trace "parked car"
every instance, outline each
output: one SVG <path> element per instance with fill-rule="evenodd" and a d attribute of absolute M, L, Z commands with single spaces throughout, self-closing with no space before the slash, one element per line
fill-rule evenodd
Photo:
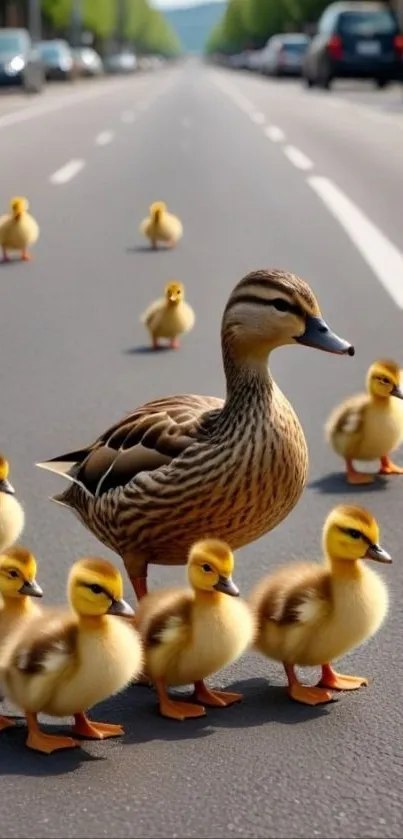
<path fill-rule="evenodd" d="M 104 69 L 102 59 L 94 49 L 90 47 L 80 47 L 73 50 L 73 56 L 76 68 L 77 74 L 86 77 L 91 77 L 103 75 Z"/>
<path fill-rule="evenodd" d="M 73 53 L 67 41 L 58 39 L 39 42 L 38 47 L 45 69 L 46 78 L 49 80 L 55 80 L 72 81 L 76 74 L 75 62 Z"/>
<path fill-rule="evenodd" d="M 23 29 L 1 28 L 0 33 L 0 86 L 19 86 L 27 93 L 40 93 L 44 85 L 45 77 L 43 65 L 39 52 L 32 43 L 28 30 Z"/>
<path fill-rule="evenodd" d="M 134 72 L 137 68 L 137 59 L 133 52 L 122 52 L 110 55 L 104 60 L 105 71 L 112 74 L 125 74 Z"/>
<path fill-rule="evenodd" d="M 300 76 L 303 62 L 310 40 L 306 35 L 297 33 L 290 34 L 276 35 L 270 38 L 262 53 L 260 67 L 262 73 L 275 76 Z"/>
<path fill-rule="evenodd" d="M 319 20 L 317 33 L 312 39 L 304 60 L 302 74 L 306 84 L 310 87 L 317 85 L 323 88 L 329 88 L 334 79 L 343 78 L 373 78 L 378 87 L 383 87 L 391 81 L 403 80 L 403 36 L 399 29 L 397 18 L 393 11 L 383 3 L 369 2 L 354 2 L 336 2 L 327 7 Z"/>
<path fill-rule="evenodd" d="M 263 50 L 252 50 L 247 54 L 246 63 L 247 68 L 258 73 L 260 70 Z"/>

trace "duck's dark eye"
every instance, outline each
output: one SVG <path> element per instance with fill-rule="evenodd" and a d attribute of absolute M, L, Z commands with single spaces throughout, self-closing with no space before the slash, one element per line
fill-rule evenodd
<path fill-rule="evenodd" d="M 91 591 L 95 594 L 98 594 L 96 595 L 103 593 L 103 590 L 101 586 L 97 584 L 94 584 L 90 586 Z"/>
<path fill-rule="evenodd" d="M 206 564 L 205 563 L 202 567 L 203 571 L 205 571 L 207 573 L 212 572 L 212 569 L 210 565 Z"/>
<path fill-rule="evenodd" d="M 290 305 L 287 301 L 282 298 L 278 298 L 271 301 L 271 305 L 276 309 L 283 312 L 290 311 L 291 309 Z"/>
<path fill-rule="evenodd" d="M 351 538 L 357 540 L 363 537 L 360 531 L 355 529 L 348 529 L 348 531 L 347 531 Z"/>
<path fill-rule="evenodd" d="M 12 578 L 18 578 L 19 576 L 18 572 L 16 570 L 12 570 L 9 572 L 9 576 Z"/>

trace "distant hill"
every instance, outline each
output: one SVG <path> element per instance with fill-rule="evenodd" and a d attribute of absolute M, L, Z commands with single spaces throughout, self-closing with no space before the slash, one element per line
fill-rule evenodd
<path fill-rule="evenodd" d="M 183 8 L 164 10 L 164 14 L 177 33 L 185 52 L 192 53 L 202 53 L 209 33 L 213 29 L 224 13 L 226 6 L 226 2 L 215 2 L 194 6 L 187 8 Z"/>

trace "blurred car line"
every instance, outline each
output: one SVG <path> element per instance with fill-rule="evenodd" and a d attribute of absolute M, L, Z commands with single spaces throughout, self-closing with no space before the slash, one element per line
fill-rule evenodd
<path fill-rule="evenodd" d="M 39 94 L 44 88 L 47 81 L 58 81 L 71 82 L 79 78 L 93 78 L 108 74 L 128 74 L 138 72 L 155 71 L 165 63 L 165 58 L 156 55 L 138 56 L 130 49 L 115 50 L 103 58 L 90 46 L 71 47 L 66 39 L 49 39 L 33 44 L 28 30 L 20 28 L 0 28 L 0 89 L 19 87 L 23 92 Z"/>
<path fill-rule="evenodd" d="M 403 81 L 403 34 L 400 30 L 395 13 L 385 3 L 369 1 L 349 0 L 346 2 L 333 2 L 323 12 L 314 31 L 310 36 L 299 33 L 286 33 L 272 36 L 261 50 L 246 50 L 238 55 L 216 56 L 216 61 L 234 69 L 248 70 L 273 77 L 288 76 L 300 76 L 308 87 L 318 86 L 328 90 L 334 81 L 340 78 L 355 79 L 372 79 L 380 89 L 392 82 Z"/>

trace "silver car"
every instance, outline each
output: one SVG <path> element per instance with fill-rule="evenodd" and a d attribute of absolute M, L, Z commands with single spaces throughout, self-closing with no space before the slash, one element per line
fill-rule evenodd
<path fill-rule="evenodd" d="M 303 62 L 310 40 L 307 36 L 303 34 L 296 33 L 273 36 L 268 42 L 262 53 L 260 67 L 261 72 L 265 74 L 278 77 L 283 76 L 300 76 Z"/>

